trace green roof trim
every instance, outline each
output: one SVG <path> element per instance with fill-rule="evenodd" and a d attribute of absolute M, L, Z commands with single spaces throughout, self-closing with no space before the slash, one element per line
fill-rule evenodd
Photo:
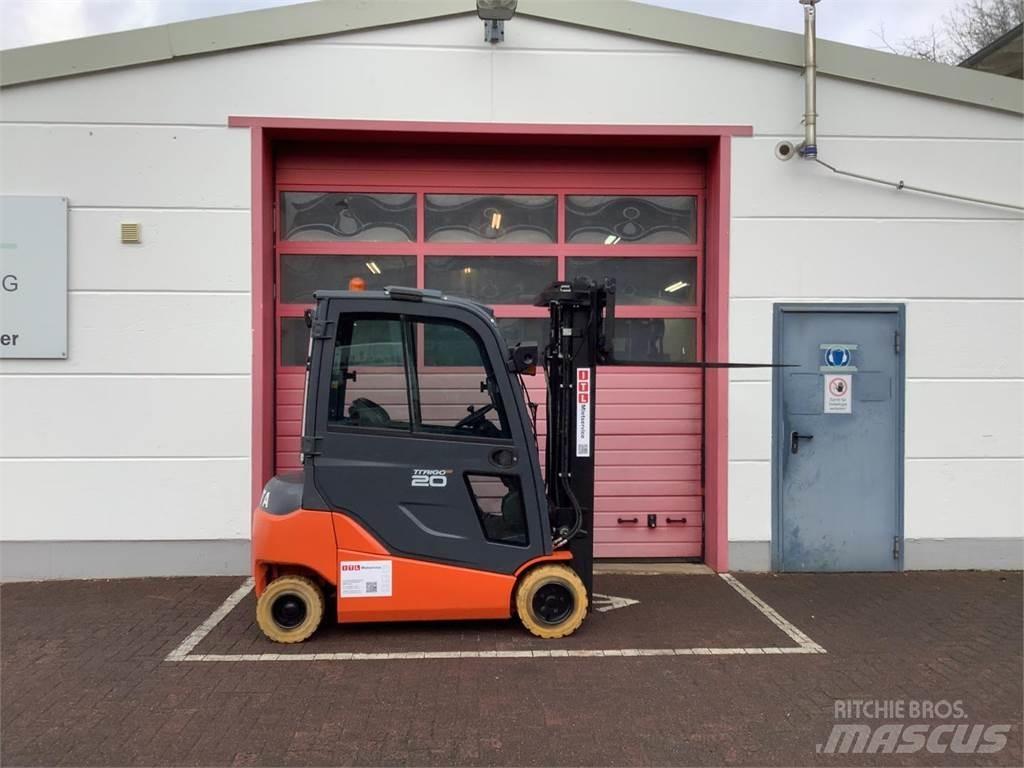
<path fill-rule="evenodd" d="M 323 0 L 193 20 L 0 51 L 0 87 L 16 85 L 214 53 L 433 19 L 469 12 L 471 3 L 463 0 Z"/>
<path fill-rule="evenodd" d="M 0 87 L 17 85 L 186 57 L 409 23 L 475 12 L 475 0 L 323 0 L 21 48 L 0 51 Z M 624 0 L 520 0 L 518 15 L 795 68 L 803 67 L 802 35 Z M 818 64 L 820 74 L 1018 114 L 1024 114 L 1024 90 L 1017 79 L 954 67 L 819 39 Z"/>

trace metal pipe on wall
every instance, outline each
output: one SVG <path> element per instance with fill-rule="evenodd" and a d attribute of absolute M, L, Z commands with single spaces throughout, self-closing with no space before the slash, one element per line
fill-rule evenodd
<path fill-rule="evenodd" d="M 804 141 L 798 149 L 802 157 L 812 160 L 817 158 L 816 133 L 816 14 L 815 5 L 820 0 L 799 0 L 804 7 L 804 63 L 805 107 L 804 120 L 805 134 Z"/>

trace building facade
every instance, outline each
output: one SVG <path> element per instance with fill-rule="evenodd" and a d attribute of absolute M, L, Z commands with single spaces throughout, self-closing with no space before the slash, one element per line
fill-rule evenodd
<path fill-rule="evenodd" d="M 54 360 L 0 359 L 0 543 L 4 579 L 247 572 L 250 508 L 270 473 L 297 467 L 305 337 L 302 315 L 315 288 L 409 284 L 470 296 L 492 306 L 508 341 L 543 337 L 545 312 L 531 298 L 553 279 L 614 276 L 619 284 L 616 365 L 598 370 L 596 545 L 598 557 L 695 558 L 717 569 L 872 570 L 1021 567 L 1024 550 L 1024 139 L 1024 99 L 1015 80 L 822 42 L 818 88 L 819 157 L 840 170 L 1006 205 L 969 202 L 854 179 L 802 158 L 780 161 L 776 147 L 804 134 L 801 37 L 632 3 L 524 3 L 499 44 L 487 44 L 467 2 L 307 4 L 5 52 L 0 60 L 0 194 L 67 197 L 69 208 L 68 357 Z M 702 370 L 679 363 L 729 361 L 791 366 Z M 120 242 L 124 223 L 139 224 L 139 243 Z"/>

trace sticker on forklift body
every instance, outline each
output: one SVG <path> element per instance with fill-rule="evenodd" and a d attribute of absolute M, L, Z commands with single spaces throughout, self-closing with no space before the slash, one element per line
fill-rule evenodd
<path fill-rule="evenodd" d="M 576 393 L 576 457 L 591 457 L 591 443 L 592 397 L 590 369 L 581 368 L 577 370 Z"/>
<path fill-rule="evenodd" d="M 340 561 L 339 595 L 341 598 L 374 597 L 392 597 L 392 560 L 371 560 L 369 561 Z"/>

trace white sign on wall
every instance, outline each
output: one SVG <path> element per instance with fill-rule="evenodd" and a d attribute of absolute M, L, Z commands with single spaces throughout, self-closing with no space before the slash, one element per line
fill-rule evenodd
<path fill-rule="evenodd" d="M 851 414 L 852 378 L 851 374 L 825 374 L 824 379 L 824 414 Z"/>
<path fill-rule="evenodd" d="M 68 254 L 67 228 L 68 224 L 67 199 L 62 197 L 38 197 L 0 196 L 0 358 L 67 358 L 67 276 Z"/>

